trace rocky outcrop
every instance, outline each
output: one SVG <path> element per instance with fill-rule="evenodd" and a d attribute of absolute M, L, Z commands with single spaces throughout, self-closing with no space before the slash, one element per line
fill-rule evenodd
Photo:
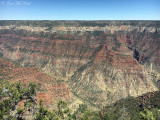
<path fill-rule="evenodd" d="M 144 93 L 157 90 L 157 87 L 153 84 L 152 80 L 148 74 L 148 72 L 157 71 L 155 72 L 160 73 L 160 34 L 160 21 L 92 21 L 88 22 L 82 21 L 30 21 L 31 22 L 23 21 L 16 22 L 12 21 L 8 21 L 8 25 L 5 21 L 0 21 L 0 56 L 19 63 L 22 67 L 36 67 L 41 71 L 51 76 L 50 80 L 59 87 L 48 84 L 41 87 L 49 91 L 56 88 L 62 88 L 66 85 L 59 85 L 55 82 L 62 81 L 67 85 L 66 80 L 69 84 L 69 87 L 73 93 L 83 101 L 88 101 L 88 103 L 98 106 L 103 106 L 114 102 L 117 100 L 131 96 L 138 96 Z M 49 93 L 44 92 L 39 95 L 51 100 L 46 101 L 54 101 Z M 41 77 L 42 83 L 48 80 Z M 34 82 L 37 79 L 33 79 Z"/>
<path fill-rule="evenodd" d="M 73 75 L 69 81 L 69 85 L 72 89 L 72 92 L 81 98 L 82 98 L 88 102 L 94 103 L 97 107 L 104 106 L 107 104 L 110 104 L 115 102 L 118 100 L 132 96 L 136 97 L 145 93 L 152 91 L 156 91 L 158 89 L 157 88 L 150 79 L 147 78 L 147 73 L 145 70 L 133 57 L 120 54 L 116 52 L 108 50 L 106 45 L 101 50 L 97 55 L 94 60 L 87 64 L 83 66 Z"/>

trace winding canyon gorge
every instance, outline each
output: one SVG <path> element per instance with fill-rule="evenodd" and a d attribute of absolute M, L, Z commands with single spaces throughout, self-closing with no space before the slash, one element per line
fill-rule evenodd
<path fill-rule="evenodd" d="M 160 87 L 160 21 L 6 21 L 0 20 L 0 80 L 20 81 L 24 84 L 31 82 L 35 82 L 37 85 L 37 99 L 43 99 L 46 106 L 50 108 L 60 99 L 67 101 L 71 108 L 75 109 L 79 104 L 84 103 L 94 109 L 98 109 L 116 102 L 117 101 L 132 96 L 137 97 L 149 92 L 159 91 Z"/>

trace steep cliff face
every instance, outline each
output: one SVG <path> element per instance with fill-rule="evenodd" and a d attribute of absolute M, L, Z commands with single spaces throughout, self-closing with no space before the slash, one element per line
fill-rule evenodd
<path fill-rule="evenodd" d="M 96 56 L 94 60 L 83 66 L 73 75 L 69 81 L 69 86 L 71 86 L 72 90 L 72 92 L 81 98 L 86 100 L 88 102 L 94 103 L 97 107 L 101 107 L 115 102 L 120 99 L 129 97 L 130 96 L 138 96 L 151 91 L 155 91 L 158 89 L 148 77 L 147 73 L 143 66 L 140 65 L 133 57 L 124 55 L 121 54 L 110 50 L 109 51 L 105 45 L 101 50 Z"/>
<path fill-rule="evenodd" d="M 97 106 L 103 106 L 114 102 L 117 100 L 130 96 L 138 96 L 144 93 L 157 90 L 157 87 L 153 83 L 148 72 L 155 71 L 160 74 L 160 22 L 158 21 L 94 21 L 90 22 L 78 21 L 62 21 L 58 22 L 54 21 L 43 21 L 39 22 L 33 21 L 28 22 L 22 21 L 16 22 L 12 21 L 8 21 L 8 25 L 5 21 L 0 21 L 0 56 L 11 60 L 19 62 L 21 66 L 33 66 L 48 74 L 54 79 L 53 82 L 58 81 L 63 81 L 67 84 L 65 81 L 67 81 L 72 92 L 83 101 L 87 101 Z M 43 86 L 43 88 L 48 88 L 48 86 Z M 48 80 L 44 79 L 43 82 Z"/>
<path fill-rule="evenodd" d="M 39 68 L 45 72 L 56 77 L 64 77 L 72 75 L 74 71 L 82 65 L 86 64 L 94 51 L 95 48 L 90 47 L 90 48 L 81 40 L 72 41 L 68 40 L 47 40 L 47 38 L 33 37 L 22 37 L 17 35 L 11 34 L 6 34 L 1 36 L 2 50 L 3 56 L 14 61 L 18 61 L 20 62 L 22 66 L 29 66 L 29 65 L 38 67 Z"/>

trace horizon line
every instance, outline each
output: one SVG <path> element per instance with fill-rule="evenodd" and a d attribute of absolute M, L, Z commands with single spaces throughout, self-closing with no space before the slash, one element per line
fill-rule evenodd
<path fill-rule="evenodd" d="M 14 19 L 16 20 L 12 19 L 14 20 L 4 19 L 2 20 L 1 18 L 0 21 L 160 21 L 160 20 L 137 20 L 139 19 L 135 20 L 117 20 L 119 19 L 115 20 L 75 20 L 77 19 L 73 20 L 68 19 L 70 20 L 65 19 L 67 20 L 63 19 L 65 20 L 58 19 L 54 20 L 47 19 L 49 20 L 46 19 L 42 20 L 44 19 L 38 20 L 40 19 L 35 20 L 37 19 Z"/>

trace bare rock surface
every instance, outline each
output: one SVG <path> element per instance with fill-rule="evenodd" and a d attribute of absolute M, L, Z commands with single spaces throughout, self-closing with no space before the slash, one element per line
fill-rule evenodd
<path fill-rule="evenodd" d="M 2 67 L 0 74 L 7 74 L 5 77 L 12 80 L 17 80 L 25 82 L 32 81 L 40 84 L 39 89 L 38 98 L 45 98 L 44 102 L 48 105 L 53 104 L 58 98 L 62 98 L 72 102 L 77 101 L 79 103 L 86 102 L 92 106 L 101 107 L 116 102 L 116 101 L 129 96 L 139 96 L 145 93 L 158 90 L 158 79 L 153 80 L 150 73 L 160 74 L 160 21 L 29 21 L 0 21 L 0 57 L 10 60 L 19 64 L 21 67 L 12 69 Z M 4 78 L 0 75 L 0 79 Z M 72 91 L 73 96 L 71 94 Z M 76 98 L 72 97 L 76 96 Z"/>

